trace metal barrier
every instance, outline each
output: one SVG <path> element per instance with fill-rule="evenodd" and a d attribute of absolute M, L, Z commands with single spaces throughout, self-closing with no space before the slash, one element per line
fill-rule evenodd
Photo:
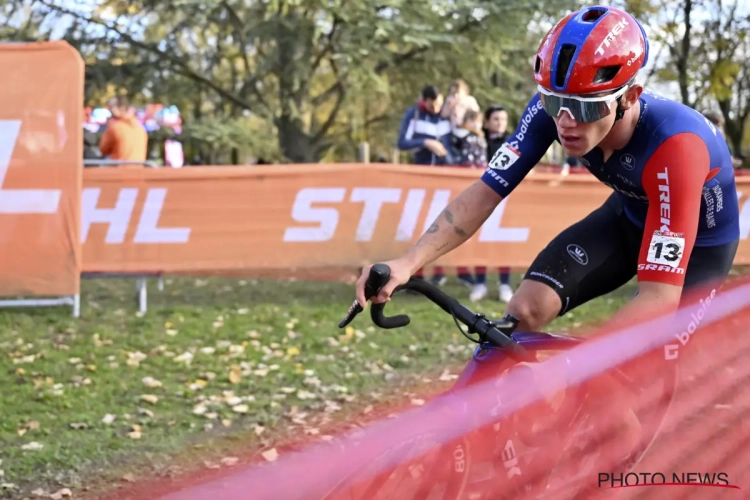
<path fill-rule="evenodd" d="M 161 168 L 156 162 L 150 161 L 145 161 L 141 162 L 137 161 L 126 161 L 103 159 L 88 159 L 83 161 L 83 167 L 96 167 L 101 168 L 115 166 L 139 165 L 151 168 Z"/>
<path fill-rule="evenodd" d="M 136 281 L 136 302 L 140 313 L 145 314 L 147 310 L 148 305 L 147 298 L 148 300 L 147 282 L 148 278 L 157 278 L 157 289 L 162 292 L 164 288 L 163 274 L 158 273 L 140 274 L 118 273 L 102 273 L 90 272 L 88 273 L 82 273 L 81 278 L 84 279 L 107 278 L 134 278 Z"/>
<path fill-rule="evenodd" d="M 0 300 L 0 307 L 44 307 L 66 305 L 72 306 L 73 317 L 77 319 L 80 315 L 80 293 L 72 296 L 64 296 L 52 298 L 7 299 Z"/>

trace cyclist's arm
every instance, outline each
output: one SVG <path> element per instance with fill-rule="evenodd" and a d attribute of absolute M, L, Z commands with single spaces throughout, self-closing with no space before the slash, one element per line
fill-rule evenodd
<path fill-rule="evenodd" d="M 650 158 L 643 171 L 642 181 L 649 205 L 638 263 L 639 294 L 615 316 L 614 320 L 624 322 L 641 321 L 649 316 L 672 312 L 679 306 L 688 263 L 695 243 L 699 223 L 702 189 L 709 172 L 710 161 L 708 150 L 702 139 L 692 133 L 680 133 L 667 139 Z"/>
<path fill-rule="evenodd" d="M 556 137 L 556 129 L 553 121 L 542 108 L 537 94 L 529 102 L 516 131 L 501 148 L 497 151 L 481 179 L 470 186 L 449 204 L 406 256 L 414 271 L 430 263 L 459 246 L 473 235 L 493 212 L 497 206 L 521 181 L 525 176 L 538 162 Z"/>

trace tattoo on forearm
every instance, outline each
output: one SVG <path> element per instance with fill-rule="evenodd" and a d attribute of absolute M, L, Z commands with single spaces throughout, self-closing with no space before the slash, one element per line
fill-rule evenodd
<path fill-rule="evenodd" d="M 427 233 L 434 233 L 438 232 L 439 228 L 437 222 L 434 222 L 428 229 L 426 232 Z"/>
<path fill-rule="evenodd" d="M 445 217 L 448 222 L 453 228 L 455 233 L 461 236 L 467 236 L 467 235 L 466 231 L 462 228 L 458 226 L 453 225 L 454 216 L 450 210 L 446 208 L 444 212 Z"/>

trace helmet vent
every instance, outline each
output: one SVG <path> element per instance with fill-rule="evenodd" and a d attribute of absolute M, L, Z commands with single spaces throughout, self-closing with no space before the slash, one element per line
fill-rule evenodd
<path fill-rule="evenodd" d="M 572 44 L 563 44 L 559 53 L 557 66 L 555 74 L 555 86 L 562 89 L 565 85 L 566 77 L 576 51 L 576 45 Z"/>
<path fill-rule="evenodd" d="M 607 10 L 602 8 L 591 8 L 583 15 L 582 20 L 585 22 L 594 22 L 596 21 L 606 14 Z"/>
<path fill-rule="evenodd" d="M 537 56 L 535 61 L 534 70 L 535 74 L 539 74 L 540 73 L 542 61 L 540 57 L 538 56 Z"/>
<path fill-rule="evenodd" d="M 605 83 L 613 80 L 621 68 L 621 65 L 616 65 L 612 66 L 608 66 L 602 67 L 598 69 L 593 80 L 595 84 Z"/>

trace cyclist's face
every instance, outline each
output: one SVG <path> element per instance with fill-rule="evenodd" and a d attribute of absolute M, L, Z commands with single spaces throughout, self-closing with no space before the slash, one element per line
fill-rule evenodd
<path fill-rule="evenodd" d="M 598 121 L 587 123 L 577 122 L 568 112 L 563 110 L 558 116 L 554 118 L 556 125 L 559 138 L 562 146 L 565 152 L 568 156 L 582 156 L 590 151 L 600 143 L 607 135 L 611 130 L 615 121 L 617 103 L 613 101 L 610 105 L 611 113 Z"/>
<path fill-rule="evenodd" d="M 600 120 L 588 123 L 579 122 L 574 119 L 569 112 L 563 110 L 554 119 L 561 144 L 567 155 L 572 156 L 581 156 L 587 153 L 600 144 L 609 135 L 617 132 L 614 128 L 618 103 L 614 101 L 609 103 L 610 113 Z M 641 85 L 634 84 L 620 97 L 620 106 L 626 111 L 634 106 L 640 96 L 642 89 Z M 603 95 L 599 93 L 596 97 Z"/>

